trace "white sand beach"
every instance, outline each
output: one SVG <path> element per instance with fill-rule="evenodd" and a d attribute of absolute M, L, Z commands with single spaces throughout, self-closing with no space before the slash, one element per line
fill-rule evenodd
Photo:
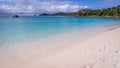
<path fill-rule="evenodd" d="M 14 56 L 6 59 L 2 59 L 2 57 L 0 57 L 0 68 L 120 68 L 120 29 L 118 26 L 117 28 L 111 29 L 103 33 L 101 33 L 92 37 L 89 38 L 81 42 L 75 42 L 75 44 L 70 43 L 66 43 L 70 46 L 67 46 L 64 48 L 59 49 L 59 48 L 50 52 L 50 53 L 46 51 L 47 53 L 48 54 L 42 57 L 41 58 L 41 53 L 37 52 L 39 53 L 34 54 L 34 51 L 33 54 L 30 52 L 27 54 L 22 54 L 18 56 Z M 64 44 L 65 43 L 61 43 L 59 44 Z M 75 40 L 74 38 L 73 41 Z M 56 43 L 58 44 L 60 43 Z"/>

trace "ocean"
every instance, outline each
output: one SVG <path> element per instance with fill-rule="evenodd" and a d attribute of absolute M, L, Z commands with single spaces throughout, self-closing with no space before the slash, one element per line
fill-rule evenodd
<path fill-rule="evenodd" d="M 86 17 L 81 17 L 57 16 L 22 16 L 18 18 L 4 17 L 0 17 L 0 53 L 2 53 L 4 49 L 5 52 L 5 48 L 8 51 L 18 52 L 16 50 L 20 49 L 21 47 L 21 50 L 24 49 L 32 47 L 36 47 L 37 48 L 39 47 L 48 45 L 49 44 L 46 43 L 50 43 L 49 46 L 55 45 L 54 44 L 54 42 L 62 41 L 61 43 L 65 42 L 63 38 L 60 37 L 65 37 L 70 39 L 72 37 L 70 36 L 76 35 L 80 37 L 78 38 L 83 38 L 83 36 L 87 36 L 89 33 L 93 35 L 94 35 L 94 32 L 100 32 L 105 31 L 110 28 L 119 24 L 120 24 L 120 18 L 104 18 Z M 68 41 L 68 43 L 71 42 L 73 41 Z M 59 36 L 59 40 L 58 38 Z"/>

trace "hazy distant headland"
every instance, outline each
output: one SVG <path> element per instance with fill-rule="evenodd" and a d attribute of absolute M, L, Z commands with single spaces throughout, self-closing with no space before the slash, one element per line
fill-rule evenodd
<path fill-rule="evenodd" d="M 97 17 L 115 17 L 120 18 L 120 5 L 118 6 L 104 9 L 98 9 L 94 10 L 90 9 L 84 9 L 77 12 L 70 13 L 66 13 L 62 12 L 51 14 L 44 13 L 39 15 L 40 16 L 54 16 L 58 15 L 63 16 L 84 16 Z"/>

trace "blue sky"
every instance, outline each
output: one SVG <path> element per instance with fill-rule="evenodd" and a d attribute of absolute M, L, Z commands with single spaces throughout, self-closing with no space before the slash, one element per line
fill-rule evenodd
<path fill-rule="evenodd" d="M 0 0 L 0 11 L 3 11 L 13 13 L 49 13 L 64 12 L 75 12 L 79 10 L 87 8 L 91 9 L 102 8 L 112 7 L 113 6 L 120 5 L 120 0 Z"/>

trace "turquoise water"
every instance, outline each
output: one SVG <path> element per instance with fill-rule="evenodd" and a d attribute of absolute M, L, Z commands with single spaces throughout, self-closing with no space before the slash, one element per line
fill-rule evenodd
<path fill-rule="evenodd" d="M 118 18 L 100 18 L 84 17 L 75 17 L 59 16 L 26 16 L 18 18 L 4 17 L 0 17 L 0 46 L 10 45 L 11 42 L 14 43 L 21 41 L 22 41 L 40 38 L 39 39 L 50 37 L 48 36 L 52 36 L 58 34 L 62 34 L 67 32 L 71 33 L 69 32 L 80 31 L 78 32 L 84 31 L 84 29 L 96 28 L 97 27 L 103 28 L 107 28 L 107 26 L 112 25 L 119 23 L 120 23 L 120 19 Z"/>

